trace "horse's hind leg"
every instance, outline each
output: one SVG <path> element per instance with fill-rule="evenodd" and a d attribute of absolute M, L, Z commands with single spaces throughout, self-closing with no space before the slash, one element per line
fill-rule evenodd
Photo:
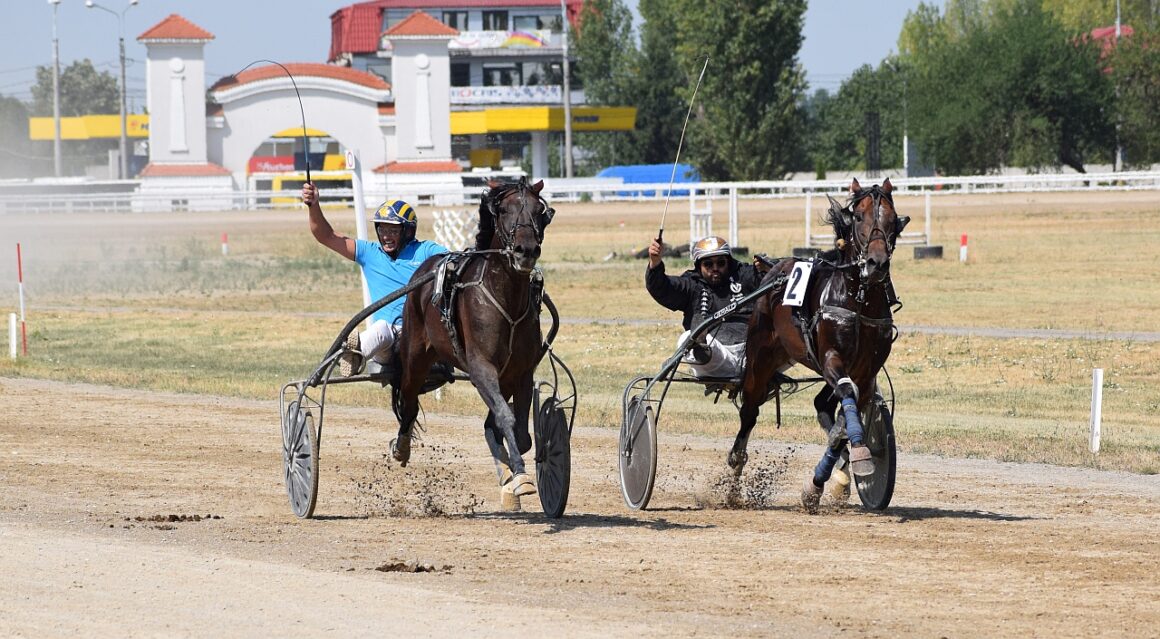
<path fill-rule="evenodd" d="M 425 353 L 405 361 L 409 362 L 402 374 L 399 387 L 395 390 L 393 398 L 394 409 L 399 425 L 397 437 L 391 441 L 392 457 L 404 467 L 409 461 L 413 428 L 419 411 L 419 395 L 426 378 L 426 373 L 435 359 L 433 353 Z"/>
<path fill-rule="evenodd" d="M 768 362 L 763 353 L 755 352 L 748 356 L 742 383 L 742 403 L 739 410 L 740 426 L 734 443 L 727 458 L 727 464 L 732 470 L 735 476 L 740 476 L 748 459 L 747 446 L 749 437 L 756 424 L 760 407 L 766 400 L 769 392 L 770 382 L 777 371 L 776 367 L 768 365 L 759 365 L 758 362 Z"/>

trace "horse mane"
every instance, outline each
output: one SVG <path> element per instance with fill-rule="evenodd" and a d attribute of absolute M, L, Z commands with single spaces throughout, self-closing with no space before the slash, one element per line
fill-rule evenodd
<path fill-rule="evenodd" d="M 478 214 L 478 230 L 474 250 L 486 250 L 490 248 L 495 232 L 495 220 L 491 210 L 491 206 L 497 205 L 507 193 L 517 190 L 527 190 L 526 178 L 521 178 L 518 183 L 498 182 L 489 182 L 489 187 L 481 196 Z"/>

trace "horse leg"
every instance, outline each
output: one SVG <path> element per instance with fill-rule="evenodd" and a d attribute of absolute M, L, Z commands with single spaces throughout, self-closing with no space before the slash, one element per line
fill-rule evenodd
<path fill-rule="evenodd" d="M 874 473 L 874 464 L 870 450 L 863 444 L 864 434 L 859 413 L 859 388 L 846 372 L 844 363 L 838 354 L 831 350 L 827 354 L 823 368 L 823 375 L 834 390 L 834 394 L 838 397 L 845 416 L 846 435 L 849 443 L 849 454 L 850 468 L 853 473 L 860 476 L 868 475 Z"/>
<path fill-rule="evenodd" d="M 419 409 L 419 395 L 426 378 L 426 373 L 434 362 L 435 356 L 433 352 L 424 352 L 403 360 L 408 363 L 402 372 L 400 384 L 393 394 L 394 411 L 399 423 L 398 435 L 390 442 L 392 456 L 402 467 L 406 467 L 410 459 L 412 433 Z"/>
<path fill-rule="evenodd" d="M 529 418 L 534 388 L 534 370 L 530 370 L 521 378 L 513 399 L 514 421 L 514 430 L 518 449 L 521 455 L 527 453 L 532 447 L 532 439 L 529 429 Z"/>
<path fill-rule="evenodd" d="M 770 382 L 777 370 L 775 366 L 759 365 L 758 362 L 769 362 L 765 349 L 754 348 L 752 353 L 747 353 L 746 362 L 742 384 L 742 403 L 739 411 L 740 423 L 738 434 L 727 458 L 727 464 L 732 469 L 735 476 L 739 477 L 748 460 L 747 446 L 749 437 L 758 419 L 760 406 L 765 402 L 768 395 Z M 747 345 L 747 351 L 751 350 Z"/>
<path fill-rule="evenodd" d="M 834 425 L 834 411 L 838 404 L 838 400 L 828 385 L 815 396 L 814 403 L 819 424 L 827 436 L 827 446 L 811 477 L 808 477 L 802 489 L 802 504 L 806 511 L 812 513 L 817 512 L 825 483 L 833 476 L 836 481 L 830 495 L 837 501 L 844 502 L 841 491 L 845 489 L 845 497 L 848 498 L 849 479 L 840 468 L 834 476 L 835 467 L 841 459 L 845 441 Z"/>
<path fill-rule="evenodd" d="M 517 444 L 514 428 L 516 420 L 512 410 L 503 394 L 494 368 L 489 363 L 473 366 L 469 373 L 481 397 L 489 409 L 489 420 L 492 424 L 492 428 L 485 428 L 485 435 L 496 463 L 501 482 L 501 505 L 512 506 L 512 510 L 518 509 L 518 498 L 525 495 L 534 494 L 536 489 L 532 478 L 526 473 L 525 465 Z M 510 481 L 503 483 L 505 465 L 511 474 Z"/>
<path fill-rule="evenodd" d="M 514 475 L 511 469 L 509 454 L 501 442 L 502 438 L 497 429 L 494 414 L 489 410 L 484 426 L 484 437 L 493 458 L 501 491 L 501 509 L 508 511 L 517 511 L 521 510 L 519 499 L 511 490 L 506 491 L 502 490 L 512 482 Z"/>

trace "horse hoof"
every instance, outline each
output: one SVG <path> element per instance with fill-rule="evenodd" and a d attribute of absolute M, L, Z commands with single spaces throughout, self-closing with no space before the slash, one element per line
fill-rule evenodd
<path fill-rule="evenodd" d="M 731 452 L 727 458 L 727 462 L 729 466 L 733 471 L 736 476 L 740 476 L 741 473 L 748 460 L 748 454 L 744 451 L 739 452 Z"/>
<path fill-rule="evenodd" d="M 517 447 L 521 455 L 525 454 L 532 448 L 532 439 L 526 427 L 522 429 L 517 428 L 515 432 Z"/>
<path fill-rule="evenodd" d="M 392 439 L 391 444 L 392 458 L 399 462 L 402 467 L 406 467 L 409 460 L 410 454 L 411 442 L 409 437 L 404 438 Z"/>
<path fill-rule="evenodd" d="M 835 469 L 832 474 L 830 488 L 825 492 L 828 498 L 834 505 L 843 505 L 847 503 L 851 494 L 850 485 L 850 477 L 843 469 Z"/>
<path fill-rule="evenodd" d="M 851 471 L 854 475 L 863 476 L 872 475 L 875 470 L 875 465 L 869 448 L 865 446 L 850 446 L 849 458 Z"/>
<path fill-rule="evenodd" d="M 535 494 L 536 488 L 530 475 L 526 473 L 515 474 L 511 482 L 512 492 L 517 497 Z"/>
<path fill-rule="evenodd" d="M 803 485 L 801 495 L 801 502 L 804 509 L 808 514 L 817 514 L 819 509 L 820 500 L 823 490 L 822 488 L 815 485 L 813 481 L 812 477 L 807 477 Z"/>
<path fill-rule="evenodd" d="M 522 510 L 519 497 L 511 492 L 506 487 L 501 490 L 500 506 L 501 510 L 509 512 L 518 512 Z"/>

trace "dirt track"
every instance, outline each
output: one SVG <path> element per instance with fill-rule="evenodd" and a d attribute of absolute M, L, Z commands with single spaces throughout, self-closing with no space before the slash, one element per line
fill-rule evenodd
<path fill-rule="evenodd" d="M 534 498 L 525 500 L 527 513 L 496 514 L 498 491 L 477 422 L 428 415 L 428 433 L 405 470 L 382 458 L 393 431 L 385 410 L 352 410 L 330 405 L 322 441 L 322 484 L 316 520 L 294 519 L 284 495 L 275 403 L 133 391 L 28 380 L 0 379 L 7 406 L 0 416 L 0 601 L 0 636 L 355 636 L 410 635 L 691 636 L 1155 636 L 1160 620 L 1156 527 L 1160 510 L 1160 477 L 907 455 L 904 420 L 899 422 L 900 468 L 894 503 L 884 515 L 850 506 L 808 517 L 797 506 L 797 488 L 819 450 L 754 439 L 747 486 L 758 509 L 726 509 L 715 489 L 729 441 L 661 435 L 658 485 L 649 512 L 629 512 L 619 497 L 614 429 L 578 426 L 574 435 L 572 497 L 563 520 L 545 521 Z M 389 571 L 393 563 L 432 567 L 432 572 Z"/>

